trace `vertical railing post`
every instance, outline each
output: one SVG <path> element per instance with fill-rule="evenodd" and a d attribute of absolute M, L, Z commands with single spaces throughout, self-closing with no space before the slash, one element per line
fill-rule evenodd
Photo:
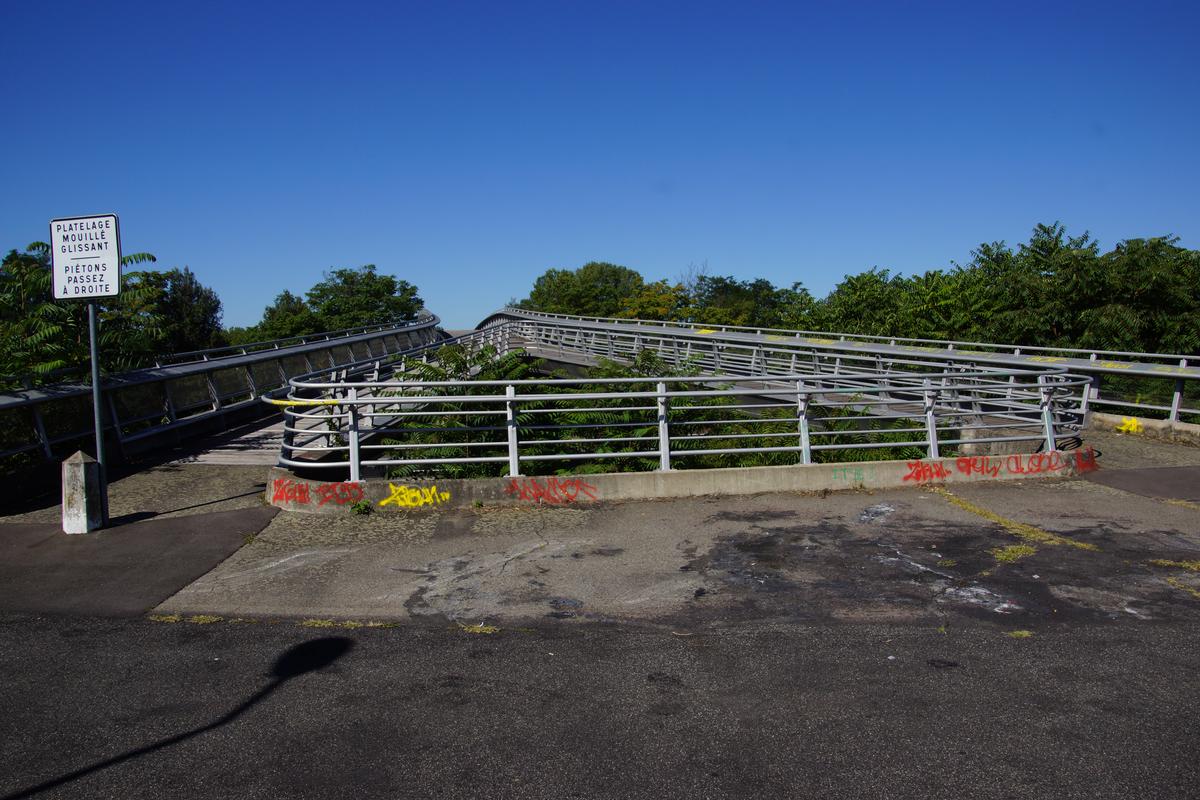
<path fill-rule="evenodd" d="M 357 388 L 352 387 L 348 389 L 346 398 L 348 402 L 348 432 L 350 475 L 350 481 L 358 482 L 361 478 L 359 427 L 359 412 L 357 402 Z"/>
<path fill-rule="evenodd" d="M 666 382 L 659 381 L 657 385 L 657 415 L 660 463 L 660 471 L 667 471 L 671 470 L 670 453 L 670 444 L 668 420 L 668 403 Z"/>
<path fill-rule="evenodd" d="M 54 459 L 49 437 L 45 428 L 44 421 L 37 404 L 31 407 L 31 414 L 34 424 L 36 434 L 45 458 L 49 460 Z"/>
<path fill-rule="evenodd" d="M 254 377 L 252 367 L 248 364 L 244 369 L 248 385 L 250 389 L 250 395 L 251 399 L 257 398 L 259 395 L 257 384 Z"/>
<path fill-rule="evenodd" d="M 509 477 L 516 477 L 520 475 L 518 446 L 518 432 L 515 414 L 515 386 L 509 383 L 506 387 L 506 413 L 507 439 L 509 463 Z"/>
<path fill-rule="evenodd" d="M 809 396 L 802 380 L 798 380 L 796 384 L 798 419 L 800 442 L 803 464 L 807 465 L 812 463 L 808 414 Z"/>
<path fill-rule="evenodd" d="M 1038 379 L 1044 436 L 1045 452 L 1053 452 L 1056 448 L 1056 441 L 1054 423 L 1053 394 L 1052 388 L 1048 383 L 1048 376 L 1039 374 Z"/>
<path fill-rule="evenodd" d="M 1171 409 L 1168 419 L 1172 422 L 1178 422 L 1182 403 L 1182 398 L 1184 386 L 1184 379 L 1181 377 L 1176 379 L 1174 391 L 1172 398 Z M 1178 366 L 1185 369 L 1188 365 L 1187 359 L 1181 359 Z"/>
<path fill-rule="evenodd" d="M 935 409 L 937 393 L 933 390 L 931 380 L 927 378 L 924 381 L 924 405 L 927 433 L 928 458 L 933 459 L 940 458 L 937 435 Z"/>

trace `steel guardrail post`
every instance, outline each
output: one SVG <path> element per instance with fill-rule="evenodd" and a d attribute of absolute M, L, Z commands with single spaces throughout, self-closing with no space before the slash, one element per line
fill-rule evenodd
<path fill-rule="evenodd" d="M 1182 399 L 1184 384 L 1183 378 L 1181 377 L 1176 379 L 1172 399 L 1171 408 L 1168 419 L 1172 422 L 1178 422 L 1182 403 Z M 1188 365 L 1187 359 L 1181 359 L 1178 366 L 1185 369 Z"/>
<path fill-rule="evenodd" d="M 1052 387 L 1048 385 L 1048 376 L 1039 375 L 1037 379 L 1039 386 L 1042 419 L 1046 452 L 1053 452 L 1056 448 L 1056 440 L 1055 436 Z"/>
<path fill-rule="evenodd" d="M 660 465 L 660 471 L 670 471 L 671 467 L 670 454 L 670 444 L 668 422 L 668 403 L 666 382 L 659 381 L 656 388 L 657 394 L 657 415 L 659 443 Z"/>
<path fill-rule="evenodd" d="M 812 463 L 808 414 L 809 395 L 802 380 L 798 380 L 796 384 L 799 434 L 802 457 L 802 463 L 807 465 Z"/>
<path fill-rule="evenodd" d="M 350 387 L 346 398 L 349 402 L 348 407 L 348 437 L 349 451 L 350 481 L 357 482 L 361 480 L 359 425 L 359 416 L 357 403 L 358 391 L 356 387 Z"/>
<path fill-rule="evenodd" d="M 935 407 L 936 401 L 936 393 L 932 388 L 931 379 L 925 378 L 924 382 L 924 405 L 927 434 L 928 458 L 933 459 L 940 458 L 936 425 Z"/>
<path fill-rule="evenodd" d="M 509 477 L 516 477 L 520 476 L 517 422 L 515 416 L 515 399 L 516 393 L 514 384 L 507 384 L 506 389 L 506 413 L 507 439 L 509 463 Z"/>

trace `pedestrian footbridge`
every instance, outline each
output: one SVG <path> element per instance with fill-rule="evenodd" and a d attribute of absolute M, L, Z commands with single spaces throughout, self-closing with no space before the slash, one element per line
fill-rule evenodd
<path fill-rule="evenodd" d="M 106 437 L 126 459 L 165 446 L 220 435 L 194 458 L 215 463 L 270 463 L 352 482 L 373 475 L 522 475 L 613 461 L 623 470 L 670 471 L 747 463 L 804 464 L 869 460 L 892 454 L 912 458 L 1058 451 L 1076 439 L 1091 415 L 1113 412 L 1160 431 L 1184 430 L 1200 413 L 1200 370 L 1188 355 L 1019 348 L 1003 345 L 556 315 L 504 307 L 463 336 L 448 337 L 432 314 L 404 323 L 176 356 L 152 368 L 107 377 L 104 387 Z M 90 438 L 89 387 L 73 385 L 32 389 L 0 397 L 1 456 L 29 461 L 57 461 Z M 468 352 L 523 353 L 557 366 L 639 362 L 657 365 L 657 373 L 602 380 L 591 377 L 540 377 L 515 380 L 431 380 L 417 365 L 432 362 L 447 343 Z"/>

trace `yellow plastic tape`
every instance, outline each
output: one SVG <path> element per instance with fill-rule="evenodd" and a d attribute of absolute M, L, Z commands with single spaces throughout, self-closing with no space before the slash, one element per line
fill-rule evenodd
<path fill-rule="evenodd" d="M 281 400 L 264 398 L 265 402 L 273 405 L 282 406 L 311 406 L 334 405 L 342 405 L 348 402 L 344 399 L 321 399 L 299 400 Z"/>

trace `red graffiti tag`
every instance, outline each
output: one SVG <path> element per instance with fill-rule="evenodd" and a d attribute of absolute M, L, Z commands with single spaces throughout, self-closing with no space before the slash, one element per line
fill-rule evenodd
<path fill-rule="evenodd" d="M 1011 474 L 1026 474 L 1033 475 L 1059 471 L 1066 468 L 1067 464 L 1063 458 L 1061 453 L 1056 451 L 1045 453 L 1037 453 L 1026 456 L 1014 455 L 1008 457 L 1006 465 L 1007 471 Z"/>
<path fill-rule="evenodd" d="M 988 456 L 965 456 L 957 459 L 955 463 L 956 470 L 963 475 L 970 476 L 974 474 L 994 478 L 998 476 L 1005 461 L 1001 458 L 992 458 Z"/>
<path fill-rule="evenodd" d="M 543 483 L 535 479 L 511 479 L 505 494 L 516 495 L 518 499 L 551 504 L 569 504 L 574 502 L 582 495 L 591 500 L 597 499 L 595 487 L 579 479 L 559 479 L 551 476 Z"/>
<path fill-rule="evenodd" d="M 309 485 L 304 482 L 298 482 L 290 479 L 278 478 L 273 480 L 273 491 L 272 503 L 287 502 L 306 504 L 310 503 L 310 496 Z"/>
<path fill-rule="evenodd" d="M 902 480 L 907 481 L 914 481 L 922 483 L 934 480 L 942 480 L 948 478 L 948 472 L 945 465 L 939 461 L 911 461 L 906 463 L 910 471 Z"/>
<path fill-rule="evenodd" d="M 365 497 L 361 485 L 356 482 L 340 482 L 338 483 L 327 483 L 319 485 L 316 490 L 320 499 L 318 505 L 322 506 L 330 502 L 335 502 L 338 506 L 360 501 Z"/>

